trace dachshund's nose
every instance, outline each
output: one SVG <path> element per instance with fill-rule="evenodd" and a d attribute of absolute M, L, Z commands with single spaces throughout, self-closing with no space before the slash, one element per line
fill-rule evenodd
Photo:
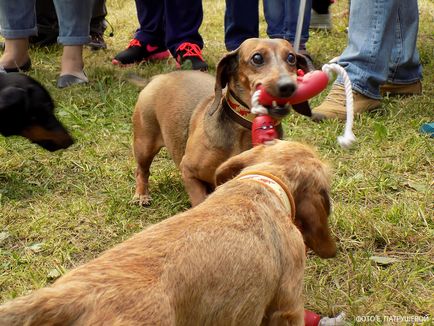
<path fill-rule="evenodd" d="M 296 88 L 296 86 L 294 82 L 289 78 L 282 78 L 278 81 L 277 85 L 277 89 L 279 94 L 278 96 L 283 98 L 291 96 L 294 92 Z"/>

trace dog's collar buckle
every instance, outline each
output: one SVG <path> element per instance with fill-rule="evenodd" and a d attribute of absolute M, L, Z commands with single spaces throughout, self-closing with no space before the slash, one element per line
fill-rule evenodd
<path fill-rule="evenodd" d="M 273 191 L 279 198 L 283 204 L 286 210 L 293 221 L 295 220 L 295 203 L 293 197 L 284 183 L 277 177 L 269 173 L 261 171 L 251 171 L 244 173 L 240 174 L 236 179 L 241 180 L 249 180 L 254 181 L 260 183 L 264 185 Z"/>

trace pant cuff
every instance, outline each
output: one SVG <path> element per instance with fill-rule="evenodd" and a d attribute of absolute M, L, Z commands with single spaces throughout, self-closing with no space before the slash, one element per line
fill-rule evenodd
<path fill-rule="evenodd" d="M 26 38 L 28 37 L 37 35 L 38 31 L 36 26 L 32 28 L 18 30 L 14 30 L 0 29 L 0 33 L 4 38 L 9 39 L 13 39 Z"/>
<path fill-rule="evenodd" d="M 63 37 L 59 36 L 57 39 L 57 42 L 63 45 L 69 46 L 78 45 L 82 45 L 86 44 L 90 42 L 90 38 L 89 36 L 83 37 L 84 36 L 76 37 L 70 37 L 72 36 Z"/>

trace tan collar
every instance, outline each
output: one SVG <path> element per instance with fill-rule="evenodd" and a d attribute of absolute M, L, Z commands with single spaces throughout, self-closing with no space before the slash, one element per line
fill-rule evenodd
<path fill-rule="evenodd" d="M 235 178 L 241 180 L 249 180 L 257 182 L 262 184 L 266 186 L 272 190 L 279 198 L 285 207 L 293 222 L 295 219 L 295 215 L 296 211 L 295 208 L 295 203 L 293 197 L 284 183 L 277 177 L 269 173 L 261 171 L 248 171 L 250 172 L 242 173 Z"/>
<path fill-rule="evenodd" d="M 256 116 L 256 115 L 251 113 L 249 107 L 244 103 L 240 100 L 236 98 L 234 94 L 233 94 L 230 90 L 226 92 L 225 100 L 229 107 L 235 113 L 242 119 L 245 120 L 250 123 L 253 121 Z"/>

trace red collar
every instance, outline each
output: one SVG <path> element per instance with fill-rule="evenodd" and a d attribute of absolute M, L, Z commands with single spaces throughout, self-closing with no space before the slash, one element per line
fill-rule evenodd
<path fill-rule="evenodd" d="M 256 116 L 256 115 L 251 113 L 249 107 L 235 96 L 230 90 L 228 90 L 225 97 L 224 101 L 226 102 L 228 106 L 238 117 L 247 122 L 248 122 L 250 126 L 252 122 Z"/>

